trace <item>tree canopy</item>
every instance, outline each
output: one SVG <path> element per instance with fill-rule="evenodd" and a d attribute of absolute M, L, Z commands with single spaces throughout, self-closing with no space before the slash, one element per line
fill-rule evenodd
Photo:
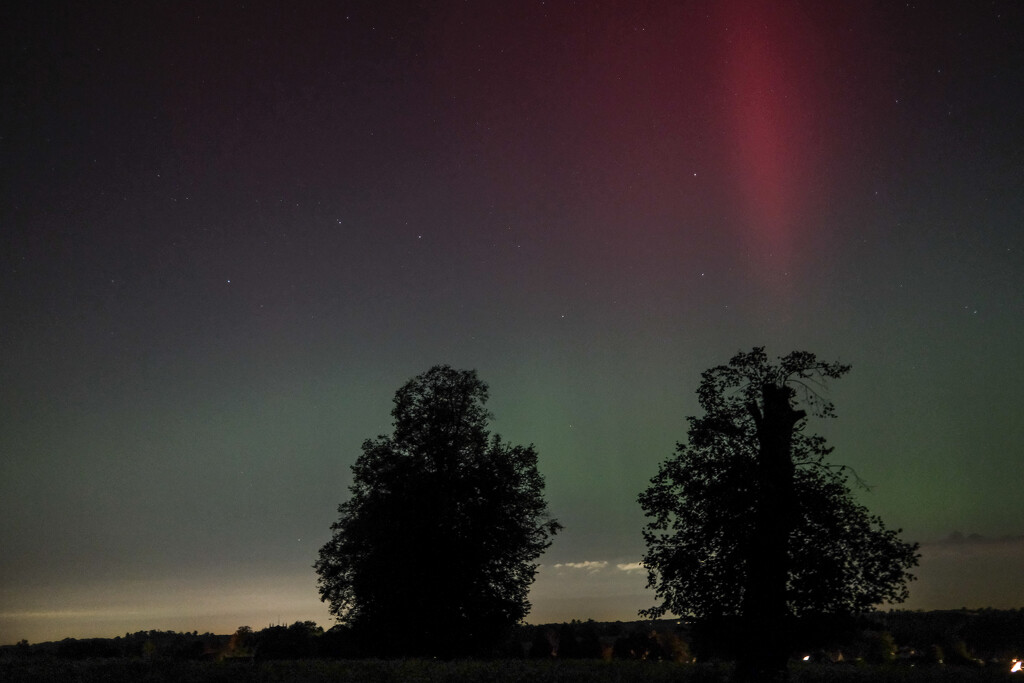
<path fill-rule="evenodd" d="M 393 434 L 365 441 L 354 465 L 350 498 L 338 507 L 340 517 L 332 526 L 333 536 L 322 548 L 315 566 L 321 598 L 339 620 L 351 627 L 369 653 L 384 655 L 423 655 L 448 656 L 488 652 L 529 610 L 528 591 L 537 571 L 536 561 L 561 526 L 549 517 L 534 447 L 508 444 L 488 432 L 487 387 L 472 370 L 457 370 L 442 364 L 414 378 L 398 390 L 394 397 Z"/>
<path fill-rule="evenodd" d="M 824 614 L 845 615 L 871 610 L 879 602 L 901 603 L 908 596 L 909 569 L 917 565 L 917 544 L 906 543 L 854 499 L 849 484 L 849 470 L 825 460 L 832 450 L 823 437 L 805 431 L 808 416 L 834 417 L 834 407 L 824 396 L 827 380 L 842 377 L 850 366 L 818 361 L 814 354 L 796 351 L 771 364 L 760 347 L 704 372 L 697 393 L 704 415 L 689 419 L 688 443 L 678 443 L 675 455 L 663 463 L 639 501 L 649 520 L 644 530 L 648 583 L 661 602 L 643 613 L 651 618 L 671 613 L 703 621 L 734 619 L 741 625 L 740 649 L 785 663 L 784 622 L 793 617 Z M 759 649 L 751 645 L 758 638 L 764 645 Z"/>

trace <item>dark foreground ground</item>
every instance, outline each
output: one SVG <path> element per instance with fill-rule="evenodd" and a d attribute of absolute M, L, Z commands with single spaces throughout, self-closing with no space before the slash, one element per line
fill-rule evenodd
<path fill-rule="evenodd" d="M 103 659 L 76 661 L 56 659 L 0 660 L 0 681 L 13 683 L 58 681 L 67 682 L 233 683 L 238 682 L 267 683 L 289 682 L 380 683 L 516 683 L 524 681 L 543 683 L 593 682 L 600 683 L 724 683 L 731 680 L 731 668 L 723 665 L 691 665 L 657 662 L 569 660 L 563 661 L 462 661 L 446 662 L 415 660 L 308 660 L 253 663 L 162 661 Z M 895 683 L 1020 681 L 1024 683 L 1024 674 L 1011 674 L 1004 668 L 985 668 L 933 667 L 927 668 L 826 665 L 797 665 L 790 670 L 793 683 Z"/>

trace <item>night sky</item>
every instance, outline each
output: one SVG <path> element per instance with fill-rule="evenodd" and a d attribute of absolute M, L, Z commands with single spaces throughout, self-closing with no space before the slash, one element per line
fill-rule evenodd
<path fill-rule="evenodd" d="M 644 518 L 635 498 L 685 435 L 701 371 L 761 344 L 773 358 L 799 348 L 854 367 L 829 388 L 839 419 L 812 423 L 870 486 L 857 498 L 924 551 L 907 608 L 1024 607 L 1024 397 L 1024 4 L 1017 2 L 530 2 L 188 3 L 15 3 L 1 11 L 0 147 L 0 644 L 164 629 L 224 632 L 308 618 L 329 627 L 311 566 L 331 530 L 362 440 L 390 431 L 391 398 L 402 383 L 438 363 L 475 369 L 491 389 L 492 429 L 513 442 L 536 444 L 552 513 L 566 526 L 542 560 L 529 622 L 631 619 L 655 601 L 639 568 Z"/>

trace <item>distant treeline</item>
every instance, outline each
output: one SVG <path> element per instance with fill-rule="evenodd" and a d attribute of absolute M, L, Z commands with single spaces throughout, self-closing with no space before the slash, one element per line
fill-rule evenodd
<path fill-rule="evenodd" d="M 891 634 L 897 645 L 914 648 L 919 652 L 928 652 L 950 664 L 961 663 L 965 656 L 985 661 L 1024 658 L 1024 609 L 1003 610 L 991 609 L 969 610 L 923 611 L 894 610 L 870 615 L 870 619 L 880 625 L 881 630 Z"/>
<path fill-rule="evenodd" d="M 977 665 L 991 661 L 1006 661 L 1024 656 L 1024 610 L 959 610 L 920 612 L 895 610 L 846 619 L 801 620 L 795 629 L 794 657 L 806 656 L 819 661 L 864 661 L 878 664 L 902 659 L 931 664 Z M 288 660 L 321 658 L 362 659 L 366 650 L 381 651 L 380 644 L 360 644 L 347 627 L 339 625 L 326 631 L 312 621 L 272 626 L 256 631 L 245 625 L 231 635 L 191 632 L 141 631 L 114 638 L 73 639 L 33 644 L 26 642 L 0 647 L 0 658 L 54 658 L 74 660 L 105 658 L 180 660 Z M 691 625 L 680 620 L 664 619 L 653 621 L 617 622 L 573 621 L 565 624 L 517 625 L 493 657 L 505 659 L 605 659 L 675 661 L 714 661 L 730 636 L 731 623 Z M 398 619 L 395 628 L 400 630 L 402 619 Z"/>
<path fill-rule="evenodd" d="M 258 631 L 243 625 L 232 635 L 219 635 L 210 633 L 162 631 L 141 631 L 114 638 L 66 639 L 59 641 L 30 644 L 25 641 L 0 648 L 0 658 L 25 657 L 50 657 L 67 659 L 118 658 L 147 658 L 177 660 L 273 660 L 320 658 L 356 659 L 388 649 L 377 643 L 360 643 L 349 628 L 341 625 L 325 630 L 312 621 L 294 622 L 291 626 L 273 625 Z M 681 623 L 674 620 L 628 622 L 598 622 L 592 621 L 545 625 L 519 625 L 514 627 L 501 647 L 491 654 L 496 658 L 642 659 L 672 661 L 691 661 Z M 396 629 L 401 628 L 401 620 L 396 620 Z"/>

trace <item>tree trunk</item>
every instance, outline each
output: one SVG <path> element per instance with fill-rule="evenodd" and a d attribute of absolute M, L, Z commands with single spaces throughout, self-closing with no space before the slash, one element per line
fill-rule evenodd
<path fill-rule="evenodd" d="M 786 594 L 789 572 L 788 540 L 794 521 L 794 503 L 793 499 L 795 467 L 792 459 L 791 448 L 794 427 L 805 415 L 804 411 L 794 410 L 791 404 L 792 391 L 788 386 L 769 384 L 762 385 L 762 405 L 749 404 L 748 408 L 755 421 L 759 446 L 757 468 L 757 497 L 755 503 L 755 529 L 747 552 L 747 574 L 743 600 L 740 641 L 743 648 L 737 659 L 737 680 L 743 682 L 786 681 L 790 643 Z"/>

